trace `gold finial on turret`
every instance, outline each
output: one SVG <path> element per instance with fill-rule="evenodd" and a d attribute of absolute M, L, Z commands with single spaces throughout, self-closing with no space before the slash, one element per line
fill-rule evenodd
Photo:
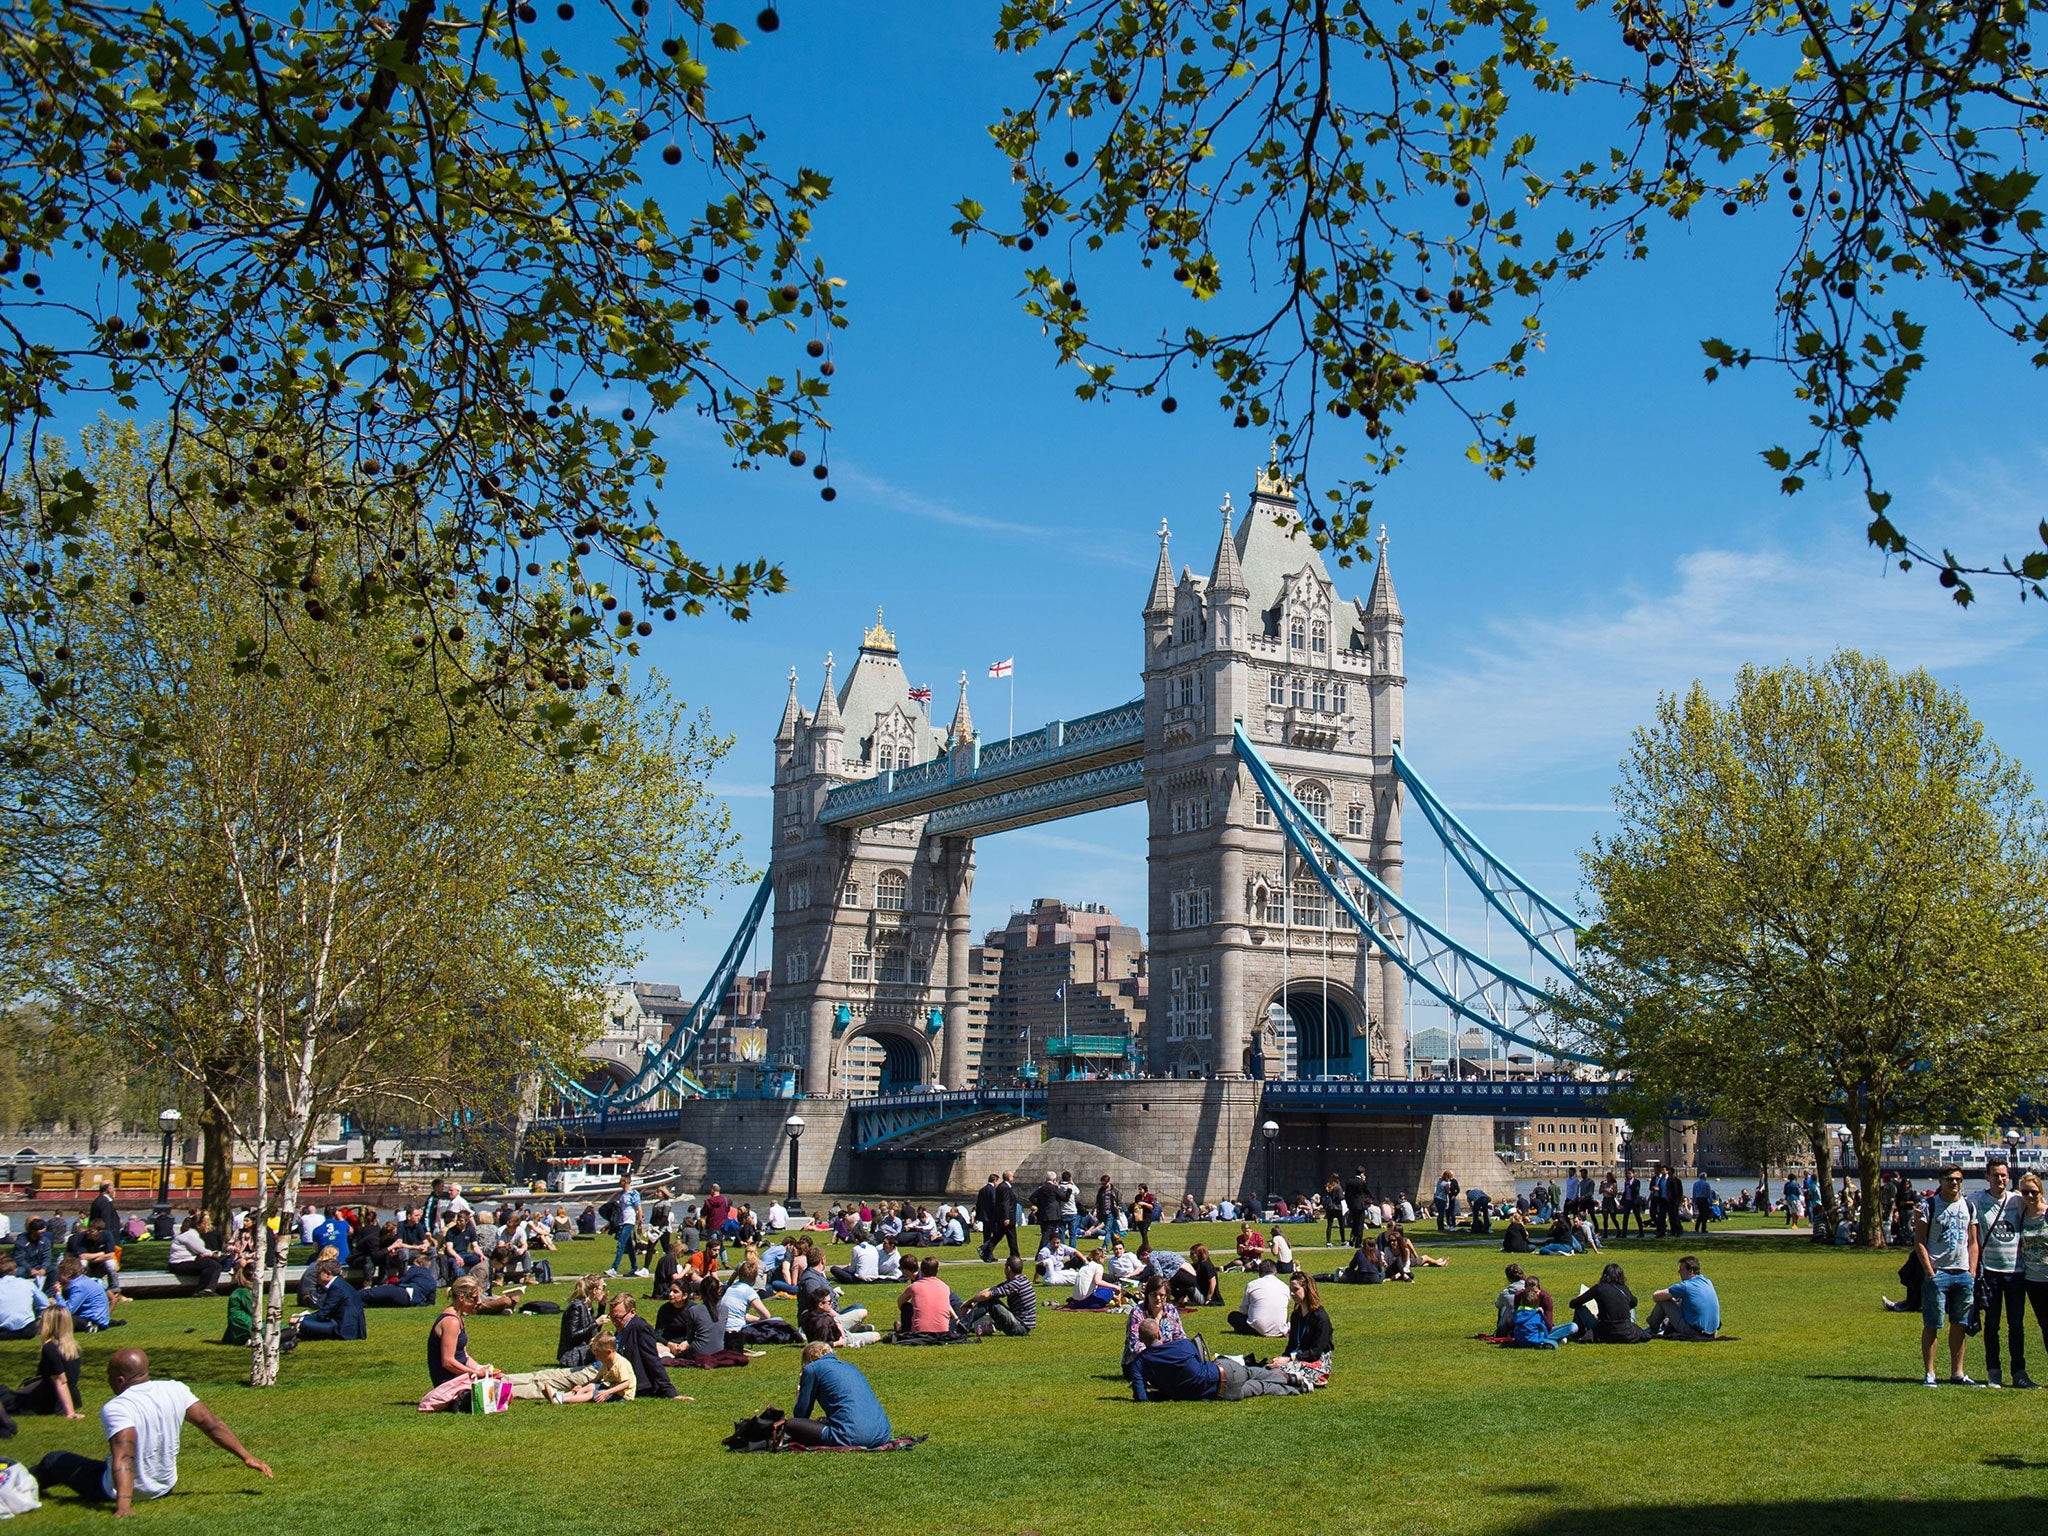
<path fill-rule="evenodd" d="M 1258 472 L 1255 491 L 1259 494 L 1289 499 L 1293 499 L 1292 489 L 1280 466 L 1278 445 L 1276 441 L 1270 448 L 1269 463 Z"/>
<path fill-rule="evenodd" d="M 862 650 L 891 654 L 897 654 L 897 647 L 893 633 L 886 629 L 883 624 L 883 609 L 878 605 L 876 623 L 864 632 L 862 643 Z"/>

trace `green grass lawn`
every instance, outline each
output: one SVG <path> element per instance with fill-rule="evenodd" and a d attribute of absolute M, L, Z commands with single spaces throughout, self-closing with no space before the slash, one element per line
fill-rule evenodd
<path fill-rule="evenodd" d="M 1897 1256 L 1817 1249 L 1800 1240 L 1736 1236 L 1616 1245 L 1644 1309 L 1682 1251 L 1699 1251 L 1720 1290 L 1732 1343 L 1510 1351 L 1480 1343 L 1505 1257 L 1472 1241 L 1427 1245 L 1453 1262 L 1410 1285 L 1326 1289 L 1338 1346 L 1331 1388 L 1304 1399 L 1135 1405 L 1117 1372 L 1123 1318 L 1042 1311 L 1037 1335 L 943 1348 L 875 1347 L 856 1353 L 900 1431 L 929 1434 L 927 1444 L 902 1455 L 731 1457 L 717 1444 L 736 1418 L 793 1397 L 798 1352 L 779 1347 L 744 1370 L 675 1373 L 695 1401 L 561 1409 L 521 1402 L 506 1416 L 417 1415 L 429 1313 L 374 1311 L 367 1343 L 306 1345 L 286 1359 L 282 1385 L 262 1393 L 241 1386 L 244 1352 L 215 1345 L 225 1308 L 221 1300 L 130 1302 L 127 1328 L 85 1340 L 91 1420 L 28 1419 L 3 1453 L 31 1462 L 53 1446 L 94 1451 L 105 1355 L 116 1344 L 148 1347 L 157 1373 L 189 1381 L 278 1473 L 266 1484 L 187 1431 L 178 1493 L 139 1512 L 164 1531 L 430 1531 L 434 1536 L 579 1526 L 699 1533 L 802 1508 L 817 1529 L 1075 1533 L 1357 1529 L 1540 1536 L 2029 1530 L 2048 1515 L 2047 1395 L 1920 1387 L 1917 1320 L 1879 1312 L 1877 1295 L 1896 1288 Z M 472 1352 L 509 1370 L 552 1364 L 555 1318 L 475 1318 Z M 1597 1275 L 1598 1259 L 1524 1259 L 1562 1297 Z M 107 1518 L 55 1494 L 36 1526 L 65 1530 Z M 963 1295 L 998 1277 L 997 1268 L 966 1263 L 943 1271 Z M 603 1266 L 611 1247 L 574 1244 L 557 1273 Z M 1178 1250 L 1199 1236 L 1227 1249 L 1225 1229 L 1174 1227 L 1165 1239 Z M 33 1345 L 0 1343 L 0 1371 L 29 1372 Z M 1198 1312 L 1189 1326 L 1229 1350 L 1220 1313 Z M 1336 1268 L 1337 1256 L 1302 1245 L 1311 1269 Z M 895 1288 L 873 1286 L 863 1298 L 889 1311 Z"/>

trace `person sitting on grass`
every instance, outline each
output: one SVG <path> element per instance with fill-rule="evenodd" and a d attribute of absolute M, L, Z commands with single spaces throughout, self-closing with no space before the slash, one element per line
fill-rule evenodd
<path fill-rule="evenodd" d="M 828 1271 L 830 1278 L 843 1284 L 874 1283 L 880 1279 L 880 1246 L 870 1239 L 864 1230 L 856 1230 L 847 1265 L 830 1266 Z"/>
<path fill-rule="evenodd" d="M 687 1336 L 687 1309 L 704 1284 L 693 1274 L 686 1277 L 679 1275 L 672 1278 L 664 1293 L 664 1299 L 656 1314 L 653 1324 L 655 1331 L 665 1345 L 680 1347 Z"/>
<path fill-rule="evenodd" d="M 1265 1253 L 1265 1238 L 1247 1222 L 1241 1222 L 1236 1241 L 1236 1256 L 1234 1267 L 1249 1270 L 1256 1270 Z"/>
<path fill-rule="evenodd" d="M 316 1311 L 296 1323 L 296 1331 L 301 1341 L 319 1339 L 345 1341 L 359 1341 L 367 1338 L 367 1324 L 361 1296 L 353 1285 L 342 1275 L 340 1261 L 328 1258 L 317 1266 L 323 1282 Z"/>
<path fill-rule="evenodd" d="M 1329 1284 L 1382 1284 L 1386 1277 L 1380 1263 L 1380 1249 L 1377 1241 L 1357 1247 L 1342 1270 L 1317 1276 L 1318 1282 Z"/>
<path fill-rule="evenodd" d="M 1515 1289 L 1512 1305 L 1502 1332 L 1508 1347 L 1554 1349 L 1578 1334 L 1580 1329 L 1576 1322 L 1554 1323 L 1554 1300 L 1536 1277 L 1529 1276 Z"/>
<path fill-rule="evenodd" d="M 877 1330 L 861 1326 L 868 1314 L 866 1307 L 839 1308 L 835 1297 L 828 1290 L 815 1298 L 812 1304 L 799 1313 L 799 1327 L 806 1339 L 818 1337 L 838 1348 L 859 1348 L 880 1342 L 882 1336 Z M 812 1324 L 815 1319 L 823 1319 L 828 1326 L 814 1331 Z M 762 1349 L 748 1352 L 753 1355 L 766 1354 Z"/>
<path fill-rule="evenodd" d="M 60 1415 L 69 1420 L 83 1419 L 83 1401 L 80 1389 L 80 1354 L 69 1312 L 61 1306 L 50 1306 L 43 1312 L 39 1325 L 39 1353 L 36 1375 L 17 1390 L 0 1389 L 0 1416 Z"/>
<path fill-rule="evenodd" d="M 1501 1251 L 1509 1253 L 1526 1254 L 1535 1251 L 1528 1231 L 1526 1213 L 1518 1206 L 1510 1211 L 1504 1230 Z"/>
<path fill-rule="evenodd" d="M 927 1257 L 919 1265 L 917 1276 L 898 1296 L 899 1320 L 898 1334 L 934 1338 L 948 1337 L 960 1331 L 961 1320 L 950 1289 L 939 1277 L 939 1261 L 934 1257 Z"/>
<path fill-rule="evenodd" d="M 461 1276 L 449 1287 L 450 1303 L 436 1318 L 429 1335 L 427 1357 L 431 1389 L 422 1405 L 423 1412 L 441 1408 L 469 1411 L 469 1394 L 443 1394 L 438 1390 L 459 1382 L 464 1385 L 499 1375 L 495 1367 L 475 1361 L 468 1351 L 467 1318 L 475 1313 L 482 1296 L 481 1285 L 471 1276 Z"/>
<path fill-rule="evenodd" d="M 1278 1227 L 1274 1226 L 1269 1230 L 1268 1251 L 1275 1264 L 1277 1273 L 1284 1277 L 1292 1275 L 1295 1269 L 1295 1262 L 1291 1245 Z"/>
<path fill-rule="evenodd" d="M 1130 1376 L 1135 1401 L 1163 1401 L 1240 1400 L 1246 1397 L 1296 1395 L 1308 1390 L 1279 1369 L 1249 1365 L 1235 1356 L 1206 1361 L 1199 1340 L 1185 1339 L 1162 1343 L 1157 1322 L 1147 1318 L 1139 1324 L 1138 1341 L 1141 1347 Z"/>
<path fill-rule="evenodd" d="M 1115 1304 L 1121 1295 L 1115 1287 L 1104 1283 L 1103 1258 L 1102 1250 L 1097 1248 L 1090 1251 L 1086 1258 L 1073 1273 L 1072 1298 L 1068 1304 L 1071 1309 L 1100 1310 Z"/>
<path fill-rule="evenodd" d="M 1036 1319 L 1036 1291 L 1033 1282 L 1024 1272 L 1021 1258 L 1013 1256 L 1004 1259 L 1005 1280 L 970 1297 L 963 1321 L 968 1329 L 979 1332 L 986 1326 L 1009 1336 L 1022 1336 L 1034 1331 Z"/>
<path fill-rule="evenodd" d="M 593 1379 L 565 1390 L 552 1386 L 542 1386 L 542 1395 L 552 1404 L 559 1406 L 587 1403 L 631 1402 L 637 1394 L 637 1380 L 632 1367 L 619 1353 L 615 1336 L 602 1332 L 592 1342 L 597 1374 Z"/>
<path fill-rule="evenodd" d="M 1622 1265 L 1610 1263 L 1603 1268 L 1599 1281 L 1581 1291 L 1571 1304 L 1579 1338 L 1592 1343 L 1640 1343 L 1650 1337 L 1632 1318 L 1637 1299 L 1628 1287 Z"/>
<path fill-rule="evenodd" d="M 1178 1310 L 1169 1299 L 1166 1283 L 1154 1275 L 1146 1280 L 1141 1300 L 1130 1312 L 1121 1367 L 1128 1378 L 1137 1358 L 1148 1346 L 1140 1337 L 1141 1326 L 1150 1321 L 1160 1342 L 1169 1343 L 1187 1337 Z"/>
<path fill-rule="evenodd" d="M 1106 1264 L 1107 1276 L 1120 1285 L 1135 1281 L 1145 1269 L 1145 1262 L 1136 1254 L 1128 1252 L 1120 1238 L 1111 1241 Z"/>
<path fill-rule="evenodd" d="M 1389 1225 L 1379 1243 L 1382 1268 L 1386 1279 L 1391 1282 L 1413 1282 L 1413 1269 L 1419 1258 L 1418 1251 L 1402 1225 L 1397 1222 Z"/>
<path fill-rule="evenodd" d="M 592 1363 L 590 1343 L 603 1328 L 603 1315 L 607 1304 L 606 1275 L 591 1271 L 579 1277 L 562 1312 L 558 1335 L 558 1365 L 565 1368 L 580 1368 Z"/>
<path fill-rule="evenodd" d="M 1286 1357 L 1307 1364 L 1324 1362 L 1333 1348 L 1333 1326 L 1313 1278 L 1304 1272 L 1295 1272 L 1288 1281 L 1292 1304 L 1289 1310 Z"/>
<path fill-rule="evenodd" d="M 682 1332 L 678 1348 L 672 1348 L 667 1355 L 669 1363 L 695 1368 L 712 1369 L 746 1365 L 750 1357 L 766 1351 L 737 1349 L 731 1346 L 722 1305 L 723 1287 L 716 1275 L 703 1277 L 695 1295 L 689 1298 L 683 1309 Z"/>
<path fill-rule="evenodd" d="M 1175 1306 L 1183 1310 L 1221 1304 L 1220 1271 L 1213 1261 L 1206 1243 L 1192 1245 L 1186 1262 L 1168 1277 L 1169 1289 Z"/>
<path fill-rule="evenodd" d="M 815 1336 L 803 1346 L 801 1371 L 795 1407 L 780 1427 L 788 1440 L 804 1446 L 883 1446 L 893 1438 L 891 1422 L 860 1368 L 835 1356 L 831 1344 Z M 822 1420 L 813 1420 L 812 1412 L 822 1412 Z"/>
<path fill-rule="evenodd" d="M 254 1332 L 257 1301 L 254 1290 L 254 1267 L 246 1262 L 238 1266 L 234 1278 L 234 1284 L 227 1297 L 227 1323 L 220 1343 L 231 1345 L 248 1345 Z"/>
<path fill-rule="evenodd" d="M 636 1394 L 665 1399 L 677 1398 L 678 1393 L 667 1372 L 663 1346 L 650 1324 L 637 1315 L 637 1303 L 631 1295 L 622 1293 L 611 1298 L 609 1312 L 618 1351 L 632 1367 L 637 1385 Z"/>
<path fill-rule="evenodd" d="M 1240 1309 L 1228 1312 L 1226 1320 L 1232 1331 L 1260 1337 L 1281 1338 L 1287 1334 L 1287 1313 L 1290 1297 L 1287 1283 L 1279 1278 L 1273 1260 L 1267 1259 L 1260 1262 L 1257 1276 L 1246 1283 Z"/>
<path fill-rule="evenodd" d="M 1712 1341 L 1717 1337 L 1721 1323 L 1718 1297 L 1712 1282 L 1702 1274 L 1697 1256 L 1685 1255 L 1678 1260 L 1678 1280 L 1670 1286 L 1653 1292 L 1654 1307 L 1647 1323 L 1647 1330 L 1652 1336 L 1687 1342 Z"/>
<path fill-rule="evenodd" d="M 305 1265 L 296 1286 L 296 1294 L 300 1308 L 310 1311 L 317 1307 L 322 1286 L 322 1279 L 317 1266 L 322 1262 L 338 1258 L 338 1250 L 330 1245 L 317 1250 L 312 1263 Z"/>
<path fill-rule="evenodd" d="M 438 1295 L 438 1276 L 420 1259 L 414 1258 L 394 1281 L 361 1289 L 360 1299 L 364 1307 L 426 1307 L 434 1305 Z"/>
<path fill-rule="evenodd" d="M 1049 1285 L 1071 1284 L 1082 1261 L 1082 1256 L 1079 1251 L 1057 1238 L 1052 1243 L 1040 1248 L 1036 1256 L 1036 1267 L 1039 1280 Z"/>
<path fill-rule="evenodd" d="M 54 1298 L 72 1313 L 75 1327 L 82 1332 L 98 1332 L 114 1326 L 108 1290 L 101 1282 L 85 1274 L 80 1259 L 68 1255 L 57 1265 Z"/>
<path fill-rule="evenodd" d="M 175 1488 L 182 1426 L 189 1422 L 250 1469 L 272 1479 L 272 1468 L 249 1453 L 226 1423 L 178 1380 L 151 1380 L 147 1353 L 131 1348 L 113 1351 L 106 1370 L 114 1396 L 100 1409 L 108 1450 L 103 1461 L 69 1451 L 47 1452 L 33 1471 L 42 1490 L 65 1485 L 86 1502 L 113 1501 L 115 1516 L 130 1516 L 135 1498 L 157 1499 Z"/>
<path fill-rule="evenodd" d="M 38 1316 L 50 1306 L 49 1298 L 35 1283 L 18 1273 L 19 1263 L 11 1252 L 0 1252 L 0 1339 L 25 1339 L 38 1337 Z"/>

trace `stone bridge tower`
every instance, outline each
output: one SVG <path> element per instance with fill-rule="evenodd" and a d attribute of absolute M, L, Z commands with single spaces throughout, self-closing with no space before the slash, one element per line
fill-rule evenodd
<path fill-rule="evenodd" d="M 895 641 L 878 614 L 842 684 L 830 655 L 816 708 L 807 715 L 798 705 L 796 672 L 775 739 L 773 878 L 774 882 L 770 1052 L 774 1061 L 799 1068 L 801 1091 L 819 1097 L 940 1081 L 960 1086 L 968 1072 L 970 906 L 975 854 L 971 837 L 927 837 L 922 817 L 848 831 L 819 824 L 818 817 L 830 788 L 927 763 L 972 736 L 964 679 L 953 724 L 942 734 L 931 725 L 923 699 L 912 697 Z"/>
<path fill-rule="evenodd" d="M 1382 961 L 1287 846 L 1270 809 L 1235 754 L 1232 725 L 1239 721 L 1298 799 L 1391 889 L 1400 890 L 1402 850 L 1398 788 L 1391 754 L 1403 731 L 1402 617 L 1389 575 L 1384 532 L 1370 594 L 1362 601 L 1341 597 L 1319 554 L 1294 524 L 1297 498 L 1275 469 L 1261 471 L 1246 514 L 1235 526 L 1228 498 L 1209 576 L 1184 568 L 1176 581 L 1162 524 L 1159 562 L 1144 617 L 1145 775 L 1149 821 L 1150 1071 L 1180 1075 L 1406 1075 L 1405 989 L 1399 969 Z M 1399 930 L 1366 907 L 1390 938 Z"/>

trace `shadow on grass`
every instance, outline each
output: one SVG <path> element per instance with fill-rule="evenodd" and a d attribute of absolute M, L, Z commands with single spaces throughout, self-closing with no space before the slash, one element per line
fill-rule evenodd
<path fill-rule="evenodd" d="M 2015 1454 L 2007 1453 L 2000 1453 L 1982 1457 L 1982 1464 L 2006 1470 L 2029 1470 L 2048 1469 L 2048 1461 L 2030 1460 Z"/>
<path fill-rule="evenodd" d="M 1906 1536 L 1941 1530 L 2024 1530 L 2048 1517 L 2048 1498 L 2016 1497 L 2000 1499 L 1844 1498 L 1557 1509 L 1495 1528 L 1495 1536 L 1747 1536 L 1798 1531 L 1803 1536 Z"/>
<path fill-rule="evenodd" d="M 1919 1376 L 1833 1373 L 1809 1373 L 1807 1380 L 1871 1384 L 1898 1387 L 1911 1387 L 1926 1390 L 1922 1380 Z"/>

